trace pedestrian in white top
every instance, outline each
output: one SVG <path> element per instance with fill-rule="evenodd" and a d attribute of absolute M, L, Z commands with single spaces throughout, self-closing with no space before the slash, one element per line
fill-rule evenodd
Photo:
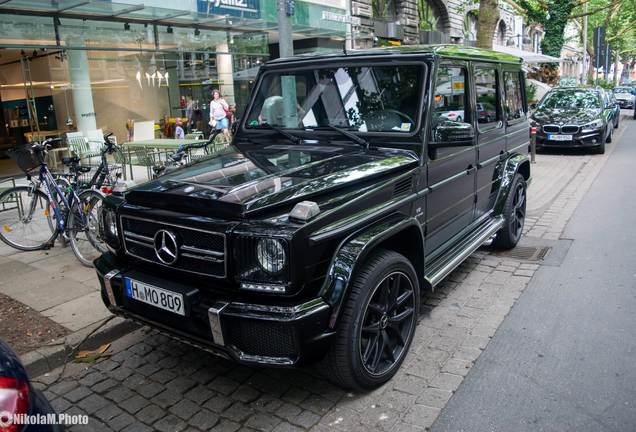
<path fill-rule="evenodd" d="M 223 98 L 218 90 L 213 90 L 212 95 L 212 100 L 210 103 L 210 126 L 217 130 L 222 130 L 225 137 L 229 142 L 229 119 L 228 121 L 229 106 Z"/>

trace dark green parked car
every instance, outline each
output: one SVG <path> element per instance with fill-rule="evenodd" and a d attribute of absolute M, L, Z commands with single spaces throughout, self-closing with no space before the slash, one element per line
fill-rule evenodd
<path fill-rule="evenodd" d="M 124 196 L 109 196 L 104 204 L 103 227 L 110 250 L 95 262 L 105 304 L 115 314 L 134 319 L 243 364 L 286 367 L 324 359 L 329 378 L 346 388 L 369 389 L 380 386 L 397 372 L 412 343 L 423 293 L 434 288 L 482 244 L 492 239 L 495 247 L 512 249 L 522 237 L 526 207 L 526 186 L 530 180 L 529 137 L 524 75 L 519 57 L 455 46 L 413 46 L 277 59 L 260 68 L 250 101 L 229 148 L 128 191 Z M 478 105 L 490 104 L 488 116 L 479 116 Z"/>

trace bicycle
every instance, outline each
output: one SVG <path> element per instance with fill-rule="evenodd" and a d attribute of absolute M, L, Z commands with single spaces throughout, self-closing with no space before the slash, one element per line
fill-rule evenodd
<path fill-rule="evenodd" d="M 116 172 L 113 179 L 114 167 L 110 166 L 107 159 L 108 155 L 113 155 L 117 153 L 122 153 L 118 145 L 109 138 L 114 134 L 109 133 L 104 135 L 104 146 L 101 152 L 101 160 L 90 180 L 87 182 L 78 182 L 78 185 L 81 190 L 90 189 L 96 189 L 108 194 L 112 193 L 112 189 L 117 181 L 122 176 L 121 172 Z M 73 176 L 73 173 L 54 173 L 54 177 L 58 178 L 58 183 L 66 189 L 69 185 L 67 178 Z M 90 169 L 84 172 L 86 173 L 90 172 Z"/>
<path fill-rule="evenodd" d="M 44 250 L 53 247 L 58 236 L 67 237 L 74 254 L 83 265 L 92 267 L 92 261 L 107 250 L 102 240 L 99 229 L 99 221 L 104 195 L 96 190 L 89 189 L 78 192 L 77 183 L 80 175 L 87 172 L 90 168 L 80 166 L 78 157 L 63 158 L 63 163 L 69 166 L 73 174 L 71 183 L 64 192 L 49 170 L 46 160 L 47 153 L 52 143 L 60 139 L 48 139 L 41 143 L 33 143 L 21 148 L 14 149 L 9 152 L 10 156 L 15 159 L 20 169 L 25 172 L 30 185 L 16 186 L 6 190 L 0 194 L 0 240 L 13 248 L 24 251 Z"/>
<path fill-rule="evenodd" d="M 190 150 L 204 148 L 204 155 L 210 155 L 208 147 L 213 143 L 216 147 L 215 138 L 223 131 L 219 130 L 215 130 L 210 136 L 206 142 L 198 144 L 194 144 L 180 145 L 175 152 L 168 156 L 169 160 L 162 164 L 156 165 L 152 167 L 153 177 L 154 178 L 167 174 L 181 167 L 186 165 L 185 156 L 190 153 Z"/>

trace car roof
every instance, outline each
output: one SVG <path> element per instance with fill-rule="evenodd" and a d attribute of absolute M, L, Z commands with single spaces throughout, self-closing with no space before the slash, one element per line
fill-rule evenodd
<path fill-rule="evenodd" d="M 515 64 L 521 65 L 522 59 L 516 56 L 495 51 L 459 45 L 449 44 L 442 45 L 418 45 L 394 46 L 344 51 L 319 54 L 303 54 L 295 56 L 271 60 L 266 64 L 281 64 L 316 60 L 335 59 L 343 59 L 366 56 L 398 56 L 408 54 L 421 55 L 442 58 L 447 58 L 467 60 L 475 60 Z"/>

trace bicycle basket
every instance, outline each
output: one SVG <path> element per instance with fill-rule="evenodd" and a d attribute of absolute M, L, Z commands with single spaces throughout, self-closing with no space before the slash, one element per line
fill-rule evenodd
<path fill-rule="evenodd" d="M 9 156 L 16 161 L 19 168 L 27 174 L 29 174 L 33 171 L 37 169 L 41 164 L 38 156 L 31 148 L 26 146 L 17 147 L 8 151 Z"/>

